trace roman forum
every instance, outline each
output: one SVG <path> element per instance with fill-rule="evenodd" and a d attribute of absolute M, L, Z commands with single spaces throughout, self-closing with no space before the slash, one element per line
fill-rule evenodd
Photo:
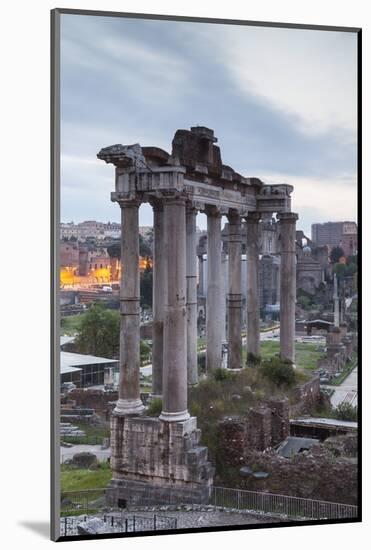
<path fill-rule="evenodd" d="M 214 472 L 207 458 L 207 449 L 199 444 L 200 435 L 196 418 L 191 417 L 187 409 L 187 386 L 197 384 L 197 281 L 196 212 L 204 212 L 207 216 L 207 247 L 208 267 L 206 368 L 208 372 L 221 367 L 223 331 L 221 217 L 226 215 L 229 223 L 228 246 L 229 263 L 227 305 L 228 369 L 242 369 L 241 225 L 245 221 L 247 228 L 247 254 L 248 276 L 247 303 L 247 349 L 249 362 L 260 354 L 258 251 L 258 234 L 260 218 L 275 214 L 278 220 L 281 261 L 280 286 L 280 358 L 294 363 L 296 276 L 295 236 L 297 215 L 291 211 L 291 195 L 293 187 L 285 184 L 265 185 L 260 179 L 244 177 L 222 162 L 220 150 L 213 130 L 197 126 L 187 130 L 177 130 L 173 139 L 171 155 L 159 148 L 136 145 L 114 145 L 101 149 L 97 157 L 115 166 L 115 190 L 110 198 L 121 207 L 122 263 L 124 267 L 120 295 L 121 330 L 120 343 L 120 375 L 119 398 L 112 416 L 111 435 L 113 477 L 108 493 L 112 502 L 122 504 L 145 498 L 152 502 L 164 499 L 169 489 L 202 501 L 208 500 Z M 153 395 L 162 397 L 163 408 L 159 418 L 143 416 L 144 407 L 140 398 L 140 343 L 139 232 L 139 206 L 147 201 L 153 206 L 154 222 L 153 354 L 152 373 Z"/>

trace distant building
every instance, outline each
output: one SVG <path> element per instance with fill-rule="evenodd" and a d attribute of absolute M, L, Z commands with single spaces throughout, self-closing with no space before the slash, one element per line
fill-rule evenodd
<path fill-rule="evenodd" d="M 342 222 L 331 222 L 312 224 L 311 228 L 312 234 L 312 241 L 317 246 L 327 246 L 331 249 L 334 247 L 339 246 L 343 249 L 346 256 L 357 254 L 358 241 L 357 236 L 357 223 L 350 221 L 346 221 Z"/>
<path fill-rule="evenodd" d="M 109 367 L 113 368 L 114 367 L 118 368 L 118 360 L 116 360 L 88 355 L 62 351 L 61 352 L 60 356 L 61 360 L 60 372 L 61 376 L 61 382 L 73 382 L 79 387 L 83 388 L 91 386 L 104 385 L 105 381 L 104 371 Z"/>
<path fill-rule="evenodd" d="M 106 238 L 119 238 L 121 233 L 121 227 L 119 223 L 113 222 L 104 223 L 92 220 L 88 220 L 77 224 L 73 222 L 65 223 L 60 223 L 60 239 L 69 239 L 72 237 L 76 238 L 79 242 L 84 242 L 89 239 L 102 240 Z"/>

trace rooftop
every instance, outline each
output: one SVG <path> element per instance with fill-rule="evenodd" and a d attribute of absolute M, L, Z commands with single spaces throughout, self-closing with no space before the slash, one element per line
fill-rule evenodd
<path fill-rule="evenodd" d="M 61 351 L 61 373 L 66 372 L 65 368 L 70 367 L 77 367 L 87 365 L 99 364 L 112 363 L 116 363 L 119 361 L 117 360 L 100 357 L 69 352 Z"/>

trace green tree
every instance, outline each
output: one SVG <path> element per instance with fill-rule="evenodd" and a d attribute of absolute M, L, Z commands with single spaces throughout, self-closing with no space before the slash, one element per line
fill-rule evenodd
<path fill-rule="evenodd" d="M 343 255 L 344 257 L 344 251 L 340 246 L 336 246 L 332 248 L 330 255 L 330 259 L 331 263 L 336 264 Z"/>
<path fill-rule="evenodd" d="M 145 257 L 152 257 L 152 250 L 150 245 L 147 239 L 146 239 L 141 235 L 139 235 L 139 250 L 140 256 Z"/>
<path fill-rule="evenodd" d="M 148 360 L 150 355 L 151 349 L 150 345 L 146 342 L 144 340 L 140 340 L 140 353 L 141 363 L 142 363 Z"/>
<path fill-rule="evenodd" d="M 152 308 L 152 293 L 153 273 L 153 269 L 148 262 L 146 268 L 141 275 L 140 280 L 140 285 L 141 293 L 140 302 L 142 307 L 148 307 Z"/>
<path fill-rule="evenodd" d="M 278 386 L 285 386 L 289 387 L 295 384 L 296 380 L 296 374 L 294 369 L 292 365 L 289 361 L 285 361 L 277 357 L 273 357 L 273 358 L 263 361 L 260 368 L 260 371 L 262 375 L 273 383 Z"/>
<path fill-rule="evenodd" d="M 110 310 L 99 304 L 93 304 L 84 317 L 78 330 L 78 335 L 76 339 L 76 346 L 79 352 L 93 355 L 115 359 L 119 357 L 120 323 L 120 316 L 118 311 Z"/>
<path fill-rule="evenodd" d="M 107 247 L 107 251 L 110 257 L 112 258 L 116 258 L 120 259 L 121 257 L 121 246 L 120 242 L 116 242 L 118 243 L 114 243 Z"/>

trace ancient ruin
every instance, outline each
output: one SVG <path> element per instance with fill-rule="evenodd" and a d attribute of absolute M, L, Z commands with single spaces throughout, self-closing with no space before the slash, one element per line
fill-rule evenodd
<path fill-rule="evenodd" d="M 187 409 L 187 385 L 197 384 L 197 277 L 196 220 L 197 211 L 207 214 L 207 247 L 208 267 L 206 368 L 208 372 L 221 367 L 223 332 L 223 304 L 221 218 L 224 214 L 228 219 L 229 288 L 227 298 L 229 369 L 242 369 L 241 352 L 242 347 L 241 326 L 242 310 L 241 287 L 241 259 L 242 223 L 246 228 L 246 247 L 248 271 L 247 296 L 247 351 L 250 359 L 260 355 L 258 246 L 259 228 L 262 219 L 266 222 L 275 214 L 279 225 L 281 264 L 279 301 L 280 305 L 280 358 L 294 363 L 296 278 L 295 231 L 297 214 L 291 212 L 291 195 L 293 187 L 285 184 L 265 185 L 259 178 L 245 177 L 222 163 L 220 150 L 213 130 L 198 125 L 190 130 L 177 130 L 173 139 L 171 155 L 159 148 L 136 145 L 114 145 L 101 149 L 97 157 L 115 166 L 115 190 L 110 198 L 121 207 L 122 275 L 120 301 L 121 324 L 119 397 L 111 421 L 112 468 L 113 478 L 108 493 L 112 503 L 124 505 L 142 498 L 155 502 L 162 499 L 169 488 L 207 503 L 213 480 L 213 468 L 208 461 L 207 448 L 199 445 L 200 435 L 196 418 L 191 417 Z M 153 395 L 162 397 L 163 409 L 159 418 L 143 416 L 144 406 L 140 398 L 139 374 L 140 360 L 139 341 L 139 249 L 138 218 L 140 204 L 146 202 L 152 204 L 154 217 L 154 249 Z"/>

